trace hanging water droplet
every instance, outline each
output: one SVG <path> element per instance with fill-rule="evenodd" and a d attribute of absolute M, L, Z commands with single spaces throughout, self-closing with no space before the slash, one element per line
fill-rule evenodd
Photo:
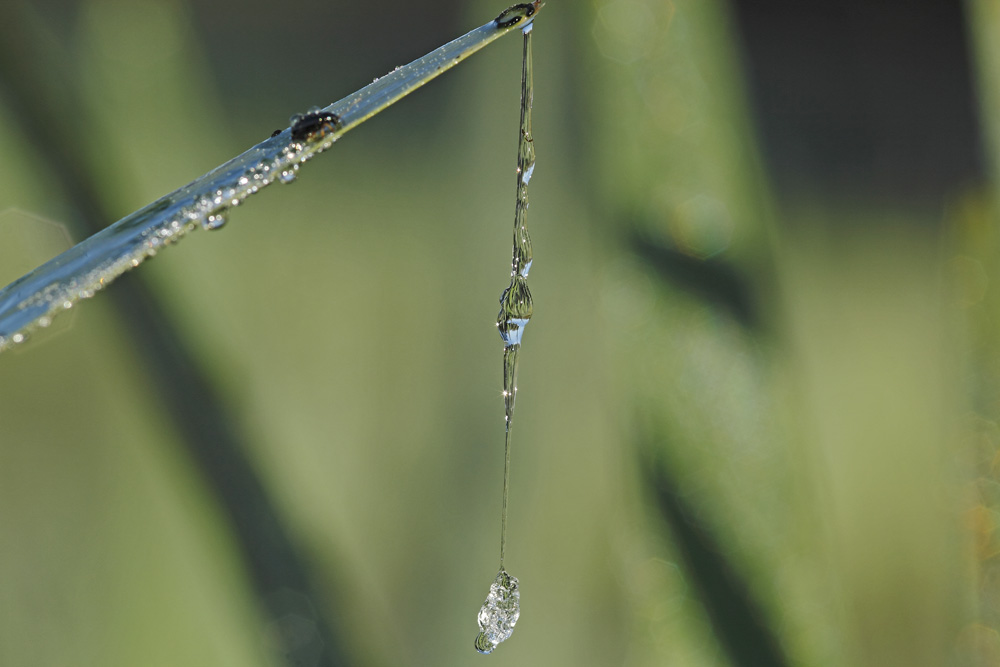
<path fill-rule="evenodd" d="M 518 580 L 501 568 L 498 573 L 481 608 L 477 619 L 480 631 L 475 641 L 475 647 L 480 653 L 489 654 L 499 644 L 511 636 L 520 614 Z"/>
<path fill-rule="evenodd" d="M 497 319 L 497 326 L 506 346 L 520 345 L 523 330 L 533 314 L 533 303 L 530 291 L 523 273 L 518 273 L 513 276 L 511 283 L 503 292 L 500 298 L 501 309 Z"/>
<path fill-rule="evenodd" d="M 278 178 L 280 182 L 286 184 L 293 182 L 296 178 L 297 174 L 295 170 L 291 168 L 281 171 Z"/>
<path fill-rule="evenodd" d="M 201 226 L 206 230 L 216 230 L 224 226 L 228 220 L 228 213 L 223 210 L 207 215 L 202 221 Z"/>
<path fill-rule="evenodd" d="M 491 653 L 497 646 L 491 642 L 490 642 L 485 632 L 480 632 L 476 637 L 474 645 L 476 650 L 480 653 L 485 655 Z"/>
<path fill-rule="evenodd" d="M 510 283 L 501 295 L 497 326 L 504 343 L 503 370 L 503 393 L 505 413 L 505 454 L 501 522 L 500 569 L 478 617 L 480 632 L 475 641 L 475 649 L 484 655 L 492 652 L 499 643 L 509 638 L 519 617 L 519 592 L 517 579 L 506 572 L 504 568 L 511 445 L 511 427 L 517 391 L 518 358 L 524 328 L 532 316 L 534 303 L 526 281 L 532 262 L 532 247 L 526 224 L 527 202 L 527 185 L 534 168 L 534 149 L 531 135 L 532 75 L 530 30 L 524 30 L 520 131 L 518 147 L 515 219 Z M 518 5 L 509 9 L 496 20 L 499 26 L 505 21 L 510 25 L 532 15 L 540 2 L 527 5 Z M 525 12 L 517 16 L 517 11 Z"/>

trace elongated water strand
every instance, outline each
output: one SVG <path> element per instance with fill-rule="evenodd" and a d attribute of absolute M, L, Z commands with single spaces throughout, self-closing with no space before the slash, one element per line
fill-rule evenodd
<path fill-rule="evenodd" d="M 500 570 L 503 572 L 506 541 L 507 507 L 509 492 L 510 460 L 511 444 L 511 423 L 516 395 L 516 380 L 519 344 L 505 346 L 504 350 L 503 393 L 505 404 L 505 455 L 503 483 L 500 554 Z"/>
<path fill-rule="evenodd" d="M 478 617 L 480 632 L 475 641 L 475 648 L 481 653 L 490 653 L 498 644 L 511 636 L 515 624 L 520 615 L 518 581 L 506 572 L 504 564 L 508 507 L 512 425 L 517 389 L 518 358 L 524 329 L 533 314 L 533 303 L 527 280 L 532 261 L 532 248 L 526 222 L 528 205 L 527 187 L 534 170 L 535 157 L 531 128 L 531 110 L 533 98 L 531 44 L 531 22 L 523 27 L 524 38 L 522 68 L 521 110 L 518 145 L 514 231 L 510 284 L 501 295 L 497 326 L 504 343 L 503 368 L 503 392 L 505 416 L 503 491 L 501 521 L 500 558 L 499 571 Z M 511 10 L 528 11 L 533 5 L 537 9 L 539 2 L 532 5 L 514 6 Z"/>
<path fill-rule="evenodd" d="M 511 441 L 511 430 L 517 390 L 518 357 L 524 329 L 533 314 L 533 300 L 526 280 L 532 264 L 532 248 L 527 226 L 527 185 L 534 168 L 535 156 L 531 131 L 531 111 L 533 96 L 531 54 L 531 23 L 524 30 L 521 109 L 518 147 L 515 212 L 511 277 L 511 282 L 501 295 L 497 326 L 504 343 L 503 390 L 505 413 L 505 460 L 501 528 L 500 566 L 503 572 L 505 550 Z"/>
<path fill-rule="evenodd" d="M 274 181 L 289 183 L 295 180 L 301 164 L 330 147 L 341 136 L 501 36 L 530 20 L 541 3 L 512 7 L 488 23 L 394 71 L 329 106 L 294 118 L 290 127 L 271 136 L 249 150 L 190 183 L 122 219 L 0 290 L 0 352 L 25 340 L 29 332 L 51 321 L 52 317 L 104 288 L 119 276 L 198 228 L 219 229 L 227 222 L 229 210 Z"/>

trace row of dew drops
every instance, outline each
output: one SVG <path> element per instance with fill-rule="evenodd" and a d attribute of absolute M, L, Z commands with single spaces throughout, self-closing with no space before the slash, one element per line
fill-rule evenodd
<path fill-rule="evenodd" d="M 198 226 L 207 230 L 216 230 L 226 225 L 230 209 L 239 205 L 248 197 L 273 182 L 290 183 L 296 179 L 300 165 L 333 145 L 339 135 L 340 124 L 336 114 L 313 109 L 306 113 L 291 116 L 289 129 L 275 132 L 270 139 L 185 187 L 128 216 L 0 291 L 0 312 L 16 311 L 9 319 L 13 324 L 0 329 L 0 352 L 25 341 L 34 328 L 48 328 L 57 312 L 71 308 L 78 300 L 90 298 L 121 274 L 137 266 L 147 258 L 155 256 L 161 247 L 175 243 Z M 37 290 L 30 289 L 41 277 L 59 269 L 59 264 L 84 266 L 83 272 L 66 271 L 65 278 L 52 282 Z"/>

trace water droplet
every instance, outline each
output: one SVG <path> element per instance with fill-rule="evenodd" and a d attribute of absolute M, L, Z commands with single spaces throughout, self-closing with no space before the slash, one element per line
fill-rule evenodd
<path fill-rule="evenodd" d="M 497 645 L 511 636 L 520 614 L 518 580 L 501 568 L 491 586 L 486 599 L 479 612 L 477 619 L 480 631 L 475 641 L 475 647 L 480 653 L 487 654 L 493 651 Z"/>
<path fill-rule="evenodd" d="M 532 262 L 532 247 L 526 224 L 527 202 L 527 182 L 530 178 L 534 168 L 534 149 L 531 134 L 532 73 L 530 31 L 525 31 L 524 36 L 520 130 L 518 154 L 514 232 L 510 283 L 501 295 L 497 326 L 504 343 L 503 370 L 503 392 L 505 415 L 505 455 L 501 520 L 500 569 L 478 617 L 480 632 L 475 641 L 475 650 L 485 654 L 492 652 L 498 644 L 510 637 L 519 616 L 519 601 L 518 580 L 504 570 L 511 445 L 511 427 L 517 391 L 518 357 L 524 328 L 532 316 L 534 303 L 526 281 Z M 530 5 L 516 5 L 497 18 L 498 26 L 507 14 L 520 7 L 530 8 L 530 12 L 521 17 L 533 15 L 538 3 Z"/>
<path fill-rule="evenodd" d="M 497 324 L 499 332 L 506 346 L 519 345 L 524 328 L 532 316 L 533 310 L 533 301 L 524 274 L 518 273 L 513 276 L 510 284 L 503 292 L 500 298 L 501 309 L 498 315 Z"/>
<path fill-rule="evenodd" d="M 494 649 L 497 646 L 488 640 L 486 633 L 480 632 L 476 637 L 474 645 L 476 650 L 482 654 L 490 654 Z"/>
<path fill-rule="evenodd" d="M 318 134 L 323 136 L 329 131 L 340 127 L 340 119 L 338 115 L 331 112 L 322 111 L 319 107 L 313 107 L 305 114 L 297 114 L 290 119 L 290 134 L 292 139 L 299 142 L 305 141 Z"/>
<path fill-rule="evenodd" d="M 208 230 L 216 230 L 224 226 L 228 220 L 228 213 L 223 210 L 210 214 L 204 218 L 201 224 L 203 229 Z"/>
<path fill-rule="evenodd" d="M 295 169 L 286 169 L 281 172 L 279 176 L 279 181 L 286 184 L 292 182 L 296 179 L 297 175 Z"/>
<path fill-rule="evenodd" d="M 530 3 L 522 3 L 514 5 L 505 10 L 498 16 L 494 20 L 498 28 L 505 28 L 513 26 L 534 15 L 540 5 L 540 1 Z"/>
<path fill-rule="evenodd" d="M 527 168 L 522 178 L 523 185 L 527 185 L 533 173 L 534 167 L 534 162 L 533 160 Z"/>

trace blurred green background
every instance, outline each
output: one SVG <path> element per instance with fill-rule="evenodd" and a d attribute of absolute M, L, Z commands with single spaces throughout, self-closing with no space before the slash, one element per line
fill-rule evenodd
<path fill-rule="evenodd" d="M 223 231 L 194 234 L 0 360 L 0 664 L 13 666 L 302 665 L 1000 665 L 1000 470 L 1000 299 L 994 159 L 1000 152 L 1000 4 L 986 0 L 923 6 L 897 2 L 792 10 L 792 3 L 707 0 L 549 0 L 534 29 L 536 170 L 531 192 L 535 313 L 521 353 L 506 567 L 521 580 L 521 618 L 512 639 L 487 658 L 474 654 L 475 618 L 496 568 L 504 445 L 496 300 L 509 279 L 521 45 L 511 34 L 348 135 L 290 185 L 270 188 L 236 211 Z M 89 233 L 180 186 L 288 124 L 288 115 L 335 100 L 495 16 L 504 7 L 482 0 L 437 3 L 195 2 L 176 0 L 50 0 L 0 9 L 0 284 L 8 283 Z"/>

